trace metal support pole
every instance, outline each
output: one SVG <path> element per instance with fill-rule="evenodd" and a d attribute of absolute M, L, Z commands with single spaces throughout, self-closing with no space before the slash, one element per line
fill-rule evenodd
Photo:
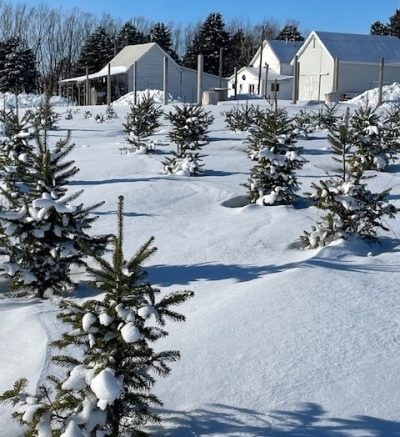
<path fill-rule="evenodd" d="M 300 61 L 298 61 L 297 64 L 297 74 L 296 91 L 296 97 L 297 101 L 299 100 L 299 96 L 300 82 Z"/>
<path fill-rule="evenodd" d="M 109 61 L 107 71 L 107 105 L 110 106 L 111 104 L 111 65 Z"/>
<path fill-rule="evenodd" d="M 198 55 L 198 72 L 197 91 L 197 104 L 201 106 L 202 104 L 203 83 L 203 68 L 204 62 L 203 55 L 199 54 L 201 55 Z"/>
<path fill-rule="evenodd" d="M 137 64 L 136 60 L 133 64 L 133 89 L 134 97 L 133 101 L 134 105 L 137 105 Z"/>
<path fill-rule="evenodd" d="M 378 99 L 378 106 L 382 105 L 383 101 L 382 92 L 383 94 L 383 90 L 384 72 L 384 58 L 381 58 L 380 64 L 379 75 L 379 80 Z"/>
<path fill-rule="evenodd" d="M 168 57 L 166 56 L 164 56 L 163 65 L 163 81 L 164 101 L 164 105 L 167 105 L 168 103 L 169 86 L 168 75 Z"/>

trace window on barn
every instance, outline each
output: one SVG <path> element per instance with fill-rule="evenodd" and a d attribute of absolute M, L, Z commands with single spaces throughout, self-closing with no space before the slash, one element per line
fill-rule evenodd
<path fill-rule="evenodd" d="M 271 91 L 273 92 L 277 91 L 275 92 L 279 92 L 279 90 L 280 84 L 271 83 Z"/>

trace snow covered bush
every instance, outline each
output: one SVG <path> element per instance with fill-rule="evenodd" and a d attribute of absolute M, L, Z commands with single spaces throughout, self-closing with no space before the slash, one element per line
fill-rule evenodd
<path fill-rule="evenodd" d="M 22 153 L 16 151 L 16 158 L 20 163 L 15 175 L 10 170 L 10 166 L 3 165 L 0 170 L 3 180 L 0 191 L 7 201 L 0 209 L 0 223 L 4 231 L 0 239 L 0 246 L 9 259 L 3 264 L 2 275 L 11 280 L 11 287 L 13 291 L 28 290 L 43 298 L 46 292 L 57 292 L 73 284 L 69 274 L 71 265 L 84 266 L 84 255 L 80 245 L 84 242 L 89 242 L 102 253 L 109 237 L 103 236 L 89 236 L 87 233 L 96 217 L 89 214 L 103 202 L 85 208 L 83 204 L 74 205 L 72 202 L 83 192 L 68 194 L 66 186 L 70 178 L 78 172 L 73 161 L 65 161 L 65 157 L 70 153 L 75 145 L 69 143 L 69 136 L 60 140 L 50 149 L 46 135 L 36 132 L 36 145 L 26 142 L 26 138 L 22 137 L 24 149 Z"/>
<path fill-rule="evenodd" d="M 313 132 L 315 128 L 313 121 L 312 115 L 304 110 L 300 110 L 299 112 L 295 114 L 293 121 L 294 132 L 298 137 L 306 140 L 309 139 L 309 134 Z"/>
<path fill-rule="evenodd" d="M 340 118 L 337 114 L 337 104 L 329 104 L 324 103 L 324 106 L 318 110 L 318 112 L 313 114 L 312 118 L 315 129 L 324 130 L 328 130 L 334 127 Z"/>
<path fill-rule="evenodd" d="M 108 120 L 117 119 L 118 117 L 118 115 L 115 110 L 111 105 L 108 105 L 105 111 L 105 118 Z"/>
<path fill-rule="evenodd" d="M 292 125 L 285 112 L 276 109 L 266 116 L 256 132 L 253 133 L 249 141 L 249 153 L 251 158 L 257 160 L 257 162 L 251 171 L 248 183 L 243 185 L 247 188 L 250 202 L 262 205 L 266 205 L 289 204 L 293 202 L 295 193 L 298 189 L 298 183 L 295 174 L 295 170 L 301 168 L 305 161 L 299 154 L 295 144 L 295 138 Z"/>
<path fill-rule="evenodd" d="M 163 112 L 155 102 L 153 98 L 149 96 L 145 97 L 136 105 L 130 105 L 130 111 L 127 115 L 125 124 L 123 123 L 124 128 L 128 135 L 127 141 L 133 146 L 136 151 L 143 153 L 153 152 L 154 148 L 146 141 L 160 126 L 160 117 L 162 116 Z"/>
<path fill-rule="evenodd" d="M 252 105 L 248 105 L 244 106 L 242 105 L 240 106 L 235 106 L 231 109 L 223 113 L 225 117 L 225 122 L 229 129 L 235 132 L 240 131 L 247 131 L 251 127 L 258 124 L 259 119 L 263 116 L 264 112 L 260 110 L 258 106 L 256 108 Z"/>
<path fill-rule="evenodd" d="M 212 115 L 199 106 L 186 104 L 181 107 L 177 106 L 174 107 L 175 111 L 170 113 L 165 117 L 172 123 L 172 129 L 167 136 L 177 144 L 177 151 L 172 153 L 172 157 L 168 158 L 162 162 L 165 172 L 178 175 L 191 176 L 197 176 L 202 174 L 201 168 L 203 165 L 201 162 L 202 155 L 197 152 L 206 142 L 206 136 L 208 128 L 212 123 L 214 119 Z"/>
<path fill-rule="evenodd" d="M 202 107 L 197 105 L 186 104 L 181 106 L 174 106 L 174 112 L 170 112 L 166 115 L 166 119 L 171 123 L 172 128 L 168 135 L 168 136 L 178 147 L 178 154 L 187 150 L 195 150 L 201 148 L 207 141 L 207 133 L 209 126 L 213 123 L 214 119 L 210 112 L 205 111 Z"/>
<path fill-rule="evenodd" d="M 91 111 L 84 111 L 83 118 L 85 119 L 89 119 L 93 117 L 91 116 L 93 116 Z"/>
<path fill-rule="evenodd" d="M 65 114 L 65 120 L 72 120 L 73 118 L 73 114 L 72 109 L 67 109 L 66 113 Z"/>
<path fill-rule="evenodd" d="M 385 171 L 390 161 L 394 161 L 397 150 L 394 146 L 392 140 L 393 135 L 387 131 L 388 127 L 382 122 L 378 114 L 371 107 L 367 106 L 356 110 L 350 118 L 351 134 L 351 142 L 355 150 L 350 162 L 353 172 L 360 171 L 361 173 L 365 170 L 372 170 Z"/>
<path fill-rule="evenodd" d="M 252 160 L 257 160 L 259 156 L 259 152 L 263 149 L 268 148 L 273 152 L 278 147 L 280 153 L 291 149 L 296 140 L 297 135 L 294 130 L 291 119 L 288 118 L 288 115 L 286 110 L 276 107 L 275 109 L 267 112 L 260 118 L 257 125 L 251 131 L 246 140 L 247 146 L 247 153 Z"/>
<path fill-rule="evenodd" d="M 119 197 L 118 213 L 118 234 L 114 237 L 112 262 L 95 256 L 99 269 L 88 268 L 93 277 L 93 286 L 105 293 L 102 300 L 89 300 L 81 304 L 69 301 L 62 301 L 59 319 L 70 328 L 53 346 L 61 350 L 73 346 L 81 351 L 79 359 L 68 355 L 58 355 L 53 358 L 55 363 L 68 369 L 64 378 L 49 377 L 49 384 L 39 387 L 37 394 L 26 393 L 27 380 L 19 379 L 12 389 L 0 395 L 0 401 L 12 403 L 17 408 L 13 415 L 16 420 L 27 427 L 31 436 L 62 436 L 66 437 L 113 436 L 146 436 L 143 426 L 150 422 L 157 422 L 161 420 L 151 407 L 163 405 L 152 391 L 157 375 L 166 376 L 170 371 L 170 363 L 180 359 L 179 351 L 157 351 L 152 347 L 156 341 L 168 335 L 164 327 L 168 320 L 184 321 L 185 317 L 174 309 L 193 295 L 192 291 L 177 291 L 157 299 L 160 292 L 148 283 L 142 265 L 156 250 L 152 246 L 153 238 L 147 241 L 129 261 L 125 260 L 123 253 L 123 198 Z"/>
<path fill-rule="evenodd" d="M 369 239 L 376 238 L 378 229 L 389 230 L 383 223 L 383 217 L 393 218 L 399 209 L 385 200 L 391 189 L 387 189 L 380 193 L 373 193 L 369 191 L 365 183 L 361 182 L 362 173 L 351 173 L 348 167 L 348 162 L 350 161 L 349 152 L 351 145 L 351 132 L 349 128 L 349 114 L 345 118 L 336 128 L 332 129 L 328 137 L 333 153 L 337 156 L 333 157 L 340 165 L 338 173 L 326 180 L 322 180 L 318 183 L 311 183 L 315 193 L 309 195 L 314 201 L 317 208 L 327 212 L 316 225 L 312 226 L 312 231 L 306 231 L 300 238 L 305 248 L 315 248 L 323 246 L 337 239 L 353 236 Z"/>

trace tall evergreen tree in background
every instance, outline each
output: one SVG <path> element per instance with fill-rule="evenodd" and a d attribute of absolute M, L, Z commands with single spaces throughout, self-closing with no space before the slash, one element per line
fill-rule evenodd
<path fill-rule="evenodd" d="M 76 74 L 85 74 L 86 66 L 89 68 L 89 74 L 94 73 L 102 69 L 114 56 L 114 43 L 104 27 L 100 25 L 93 34 L 91 34 L 85 42 L 81 50 L 79 59 L 77 63 Z"/>
<path fill-rule="evenodd" d="M 293 41 L 304 41 L 304 38 L 298 29 L 298 28 L 297 24 L 293 23 L 292 23 L 285 25 L 284 28 L 283 28 L 276 39 L 278 40 Z"/>
<path fill-rule="evenodd" d="M 210 73 L 218 75 L 219 71 L 220 48 L 229 50 L 230 46 L 230 35 L 225 29 L 225 25 L 221 14 L 217 13 L 211 13 L 206 19 L 193 39 L 192 43 L 188 47 L 183 60 L 184 65 L 190 68 L 197 69 L 197 57 L 200 53 L 204 55 L 204 71 Z M 230 72 L 224 71 L 224 75 L 229 73 Z"/>
<path fill-rule="evenodd" d="M 128 21 L 123 26 L 119 33 L 117 34 L 116 41 L 116 46 L 117 52 L 123 48 L 128 45 L 133 45 L 146 43 L 147 39 L 143 33 L 137 30 L 137 29 L 132 23 Z"/>
<path fill-rule="evenodd" d="M 388 35 L 390 34 L 390 30 L 389 26 L 388 26 L 383 23 L 379 21 L 377 21 L 373 23 L 370 28 L 370 34 L 373 35 Z"/>
<path fill-rule="evenodd" d="M 11 92 L 18 94 L 23 91 L 27 92 L 31 92 L 35 91 L 36 87 L 37 72 L 35 66 L 35 57 L 34 53 L 21 38 L 15 37 L 0 43 L 0 92 Z"/>
<path fill-rule="evenodd" d="M 150 34 L 150 41 L 158 44 L 166 53 L 172 57 L 175 61 L 180 62 L 179 57 L 172 47 L 171 31 L 164 23 L 158 22 L 152 27 Z"/>
<path fill-rule="evenodd" d="M 390 35 L 400 37 L 400 9 L 396 9 L 395 13 L 390 17 L 389 16 L 389 21 L 388 26 L 390 31 Z"/>

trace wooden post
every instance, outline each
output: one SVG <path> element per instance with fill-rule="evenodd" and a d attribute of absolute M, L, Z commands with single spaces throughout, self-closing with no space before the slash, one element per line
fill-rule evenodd
<path fill-rule="evenodd" d="M 298 56 L 296 55 L 295 54 L 294 61 L 293 71 L 294 75 L 292 89 L 292 102 L 293 104 L 297 104 L 297 93 L 298 73 Z"/>
<path fill-rule="evenodd" d="M 297 101 L 299 100 L 299 96 L 300 82 L 300 61 L 298 61 L 297 64 L 297 75 L 296 92 L 296 97 Z"/>
<path fill-rule="evenodd" d="M 202 104 L 203 83 L 203 55 L 199 54 L 201 55 L 198 55 L 198 72 L 197 91 L 197 104 L 201 106 Z"/>
<path fill-rule="evenodd" d="M 380 64 L 379 75 L 379 82 L 378 97 L 378 101 L 377 105 L 379 106 L 382 105 L 383 101 L 382 93 L 383 91 L 384 72 L 384 58 L 381 58 Z"/>
<path fill-rule="evenodd" d="M 163 65 L 163 81 L 164 101 L 164 105 L 167 105 L 168 103 L 169 83 L 168 82 L 168 57 L 166 56 L 164 56 Z"/>
<path fill-rule="evenodd" d="M 268 79 L 269 69 L 269 65 L 267 62 L 265 65 L 265 83 L 264 94 L 264 98 L 267 99 L 268 87 Z"/>
<path fill-rule="evenodd" d="M 260 97 L 261 93 L 261 86 L 262 68 L 262 61 L 264 37 L 264 27 L 262 30 L 261 40 L 260 53 L 260 59 L 258 81 L 258 91 L 257 93 Z"/>
<path fill-rule="evenodd" d="M 340 62 L 338 57 L 336 57 L 334 63 L 334 69 L 333 88 L 333 92 L 338 93 L 339 91 L 339 64 Z"/>
<path fill-rule="evenodd" d="M 237 82 L 238 80 L 238 76 L 237 67 L 234 67 L 234 97 L 236 101 L 237 99 L 237 94 L 238 82 Z"/>
<path fill-rule="evenodd" d="M 77 96 L 78 106 L 82 105 L 81 104 L 81 88 L 79 83 L 77 81 Z"/>
<path fill-rule="evenodd" d="M 133 64 L 133 89 L 134 97 L 133 104 L 136 105 L 137 105 L 137 64 L 136 60 Z"/>
<path fill-rule="evenodd" d="M 107 104 L 109 107 L 111 104 L 111 63 L 109 62 L 107 66 Z"/>
<path fill-rule="evenodd" d="M 278 106 L 277 103 L 277 90 L 278 82 L 276 78 L 274 84 L 274 99 L 275 105 L 275 109 L 276 111 Z"/>
<path fill-rule="evenodd" d="M 222 88 L 222 84 L 223 68 L 223 48 L 220 48 L 219 57 L 219 88 Z"/>
<path fill-rule="evenodd" d="M 89 72 L 88 66 L 86 66 L 86 72 L 85 89 L 85 105 L 89 105 L 90 99 L 90 95 L 89 97 L 90 92 L 89 85 L 89 75 L 88 70 Z"/>

